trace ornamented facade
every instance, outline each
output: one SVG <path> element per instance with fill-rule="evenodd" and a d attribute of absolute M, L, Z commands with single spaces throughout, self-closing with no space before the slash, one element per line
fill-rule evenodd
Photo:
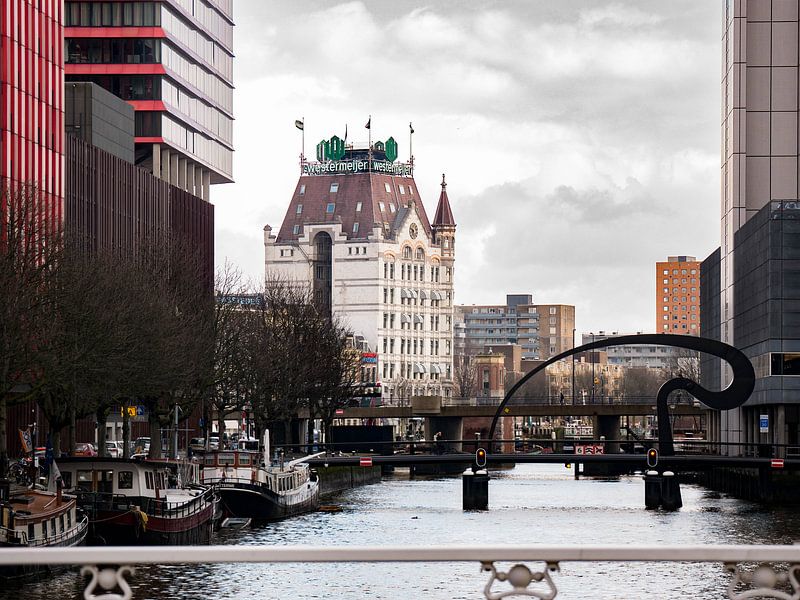
<path fill-rule="evenodd" d="M 275 276 L 311 285 L 317 303 L 345 321 L 356 336 L 362 336 L 377 353 L 377 376 L 381 383 L 384 403 L 406 403 L 413 395 L 452 395 L 453 293 L 456 227 L 443 179 L 434 223 L 430 223 L 413 177 L 413 164 L 394 163 L 396 144 L 393 139 L 372 144 L 370 148 L 343 147 L 339 137 L 319 144 L 317 163 L 302 162 L 302 172 L 280 229 L 264 226 L 265 266 L 268 279 Z M 338 150 L 332 159 L 331 148 Z"/>

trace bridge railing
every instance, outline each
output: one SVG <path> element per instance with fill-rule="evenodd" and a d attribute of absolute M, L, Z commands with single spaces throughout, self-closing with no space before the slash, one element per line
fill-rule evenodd
<path fill-rule="evenodd" d="M 209 564 L 214 563 L 455 563 L 472 562 L 485 573 L 481 578 L 476 572 L 474 584 L 488 600 L 517 597 L 531 597 L 550 600 L 557 598 L 560 584 L 573 572 L 569 563 L 661 563 L 668 567 L 670 563 L 710 563 L 708 573 L 710 581 L 722 569 L 728 574 L 718 595 L 733 600 L 753 598 L 791 599 L 800 597 L 800 545 L 790 545 L 606 546 L 565 545 L 561 546 L 460 546 L 375 547 L 341 546 L 320 547 L 304 546 L 244 546 L 113 547 L 93 547 L 29 549 L 0 549 L 0 567 L 32 567 L 36 565 L 82 565 L 81 574 L 87 577 L 83 598 L 102 598 L 112 590 L 122 591 L 115 598 L 129 600 L 133 595 L 127 578 L 135 576 L 135 565 Z M 586 597 L 598 597 L 602 591 L 603 577 L 581 585 L 588 588 Z M 707 589 L 709 581 L 692 581 L 697 591 Z M 691 589 L 683 589 L 684 597 L 695 597 Z M 361 572 L 367 580 L 372 570 L 364 568 Z M 631 590 L 640 582 L 630 581 Z M 497 563 L 516 563 L 506 567 Z"/>

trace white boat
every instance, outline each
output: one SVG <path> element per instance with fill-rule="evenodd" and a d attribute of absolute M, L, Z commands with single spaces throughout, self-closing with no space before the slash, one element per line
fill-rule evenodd
<path fill-rule="evenodd" d="M 243 450 L 231 451 L 214 451 L 205 453 L 201 481 L 205 485 L 211 485 L 218 493 L 224 514 L 232 517 L 247 518 L 256 521 L 272 521 L 315 510 L 319 507 L 319 486 L 316 475 L 304 461 L 324 453 L 315 454 L 287 462 L 280 460 L 270 461 L 269 432 L 265 433 L 263 453 Z"/>

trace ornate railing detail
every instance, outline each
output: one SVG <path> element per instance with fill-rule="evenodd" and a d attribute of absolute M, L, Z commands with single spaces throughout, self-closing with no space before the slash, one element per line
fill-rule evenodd
<path fill-rule="evenodd" d="M 81 570 L 81 575 L 92 575 L 83 594 L 84 600 L 130 600 L 132 597 L 132 591 L 125 577 L 134 573 L 134 569 L 129 566 L 122 566 L 118 568 L 106 568 L 100 569 L 93 565 L 86 565 Z M 99 587 L 106 592 L 98 595 L 93 592 Z M 122 594 L 114 594 L 110 592 L 115 589 L 122 590 Z"/>
<path fill-rule="evenodd" d="M 728 590 L 728 597 L 732 600 L 767 599 L 786 600 L 800 600 L 800 564 L 791 565 L 786 571 L 777 571 L 773 566 L 766 564 L 761 564 L 753 570 L 744 570 L 741 564 L 728 563 L 725 568 L 733 574 Z M 747 589 L 741 590 L 742 586 Z"/>
<path fill-rule="evenodd" d="M 710 570 L 726 570 L 732 575 L 726 590 L 720 589 L 719 596 L 735 600 L 771 599 L 776 600 L 800 600 L 800 545 L 715 545 L 659 546 L 632 545 L 618 546 L 441 546 L 391 547 L 332 546 L 324 547 L 298 546 L 239 546 L 94 547 L 17 549 L 0 548 L 0 571 L 7 565 L 84 565 L 81 574 L 91 576 L 83 593 L 84 600 L 130 600 L 132 593 L 126 577 L 133 574 L 133 567 L 120 565 L 154 564 L 158 565 L 236 563 L 379 563 L 473 562 L 490 575 L 483 588 L 486 600 L 501 600 L 507 598 L 534 598 L 538 600 L 553 600 L 559 596 L 553 576 L 564 563 L 676 563 L 680 562 L 717 563 Z M 509 570 L 498 570 L 496 563 L 513 563 Z M 587 591 L 587 598 L 593 597 L 591 591 Z M 693 597 L 688 589 L 686 597 Z"/>
<path fill-rule="evenodd" d="M 533 597 L 539 600 L 552 600 L 557 597 L 558 590 L 550 575 L 551 572 L 560 571 L 558 563 L 547 563 L 542 571 L 533 571 L 525 565 L 520 563 L 514 565 L 507 572 L 497 571 L 493 562 L 483 562 L 482 569 L 491 573 L 490 577 L 484 589 L 484 594 L 487 600 L 497 600 L 517 596 Z M 491 592 L 495 581 L 508 582 L 512 589 L 504 591 Z M 540 586 L 529 590 L 531 584 L 538 584 L 542 582 L 546 585 L 546 590 Z"/>

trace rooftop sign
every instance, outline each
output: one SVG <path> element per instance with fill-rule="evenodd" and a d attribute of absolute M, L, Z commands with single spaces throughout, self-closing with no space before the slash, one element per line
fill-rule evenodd
<path fill-rule="evenodd" d="M 413 168 L 411 164 L 405 163 L 393 163 L 388 161 L 378 160 L 353 159 L 349 160 L 338 160 L 326 162 L 310 163 L 302 163 L 302 173 L 305 175 L 326 175 L 371 172 L 409 177 L 413 176 Z"/>

